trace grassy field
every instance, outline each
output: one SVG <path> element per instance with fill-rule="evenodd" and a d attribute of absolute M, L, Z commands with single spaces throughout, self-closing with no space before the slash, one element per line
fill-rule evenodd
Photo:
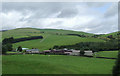
<path fill-rule="evenodd" d="M 42 29 L 28 28 L 19 28 L 17 29 L 10 30 L 3 32 L 2 33 L 2 38 L 4 38 L 2 39 L 11 37 L 18 38 L 32 36 L 36 36 L 48 34 L 52 34 L 55 35 L 56 33 L 61 34 L 83 34 L 89 36 L 95 35 L 94 34 L 82 32 L 74 31 L 68 30 L 64 30 L 60 29 L 62 30 L 58 29 Z M 44 32 L 44 33 L 43 34 L 43 32 Z"/>
<path fill-rule="evenodd" d="M 114 65 L 115 60 L 109 59 L 90 58 L 77 56 L 72 56 L 54 55 L 35 55 L 29 54 L 31 55 L 3 55 L 2 58 L 2 68 L 3 74 L 111 74 L 112 72 L 112 68 Z M 70 45 L 75 44 L 81 42 L 105 42 L 104 40 L 95 38 L 89 37 L 82 38 L 82 37 L 66 35 L 67 34 L 77 34 L 89 36 L 95 35 L 90 33 L 80 32 L 67 30 L 57 29 L 43 29 L 25 28 L 21 28 L 17 29 L 6 31 L 2 33 L 2 39 L 11 37 L 18 38 L 33 36 L 38 36 L 42 35 L 44 39 L 40 39 L 25 41 L 13 44 L 13 47 L 14 49 L 18 47 L 18 46 L 22 46 L 24 48 L 30 48 L 28 49 L 34 48 L 38 48 L 40 51 L 47 50 L 55 45 Z M 111 52 L 113 51 L 105 51 L 103 52 L 99 52 L 98 56 L 99 55 L 101 57 L 117 57 L 117 51 Z M 6 52 L 9 53 L 16 53 L 14 52 Z M 103 37 L 105 37 L 104 35 Z"/>
<path fill-rule="evenodd" d="M 33 48 L 37 48 L 41 50 L 42 52 L 42 50 L 46 50 L 53 47 L 55 45 L 70 45 L 75 44 L 81 42 L 103 42 L 105 41 L 100 39 L 94 38 L 83 38 L 75 36 L 61 35 L 53 35 L 47 34 L 49 35 L 44 35 L 44 39 L 40 39 L 27 41 L 17 43 L 13 44 L 13 47 L 16 48 L 19 46 L 21 46 L 25 48 L 31 48 L 29 49 Z"/>
<path fill-rule="evenodd" d="M 85 57 L 73 56 L 54 55 L 49 55 L 51 56 L 47 55 L 7 55 L 2 57 L 2 68 L 3 68 L 2 70 L 3 74 L 111 74 L 112 72 L 112 68 L 114 65 L 115 60 L 109 59 L 90 58 Z"/>
<path fill-rule="evenodd" d="M 110 35 L 111 35 L 115 38 L 116 38 L 120 37 L 116 34 L 120 33 L 120 32 L 112 32 L 112 33 L 101 35 L 101 37 L 106 37 Z"/>
<path fill-rule="evenodd" d="M 98 55 L 98 57 L 108 57 L 113 58 L 117 58 L 118 54 L 118 51 L 102 51 L 97 53 Z"/>
<path fill-rule="evenodd" d="M 87 36 L 91 36 L 95 34 L 93 34 L 82 32 L 68 30 L 56 29 L 43 29 L 27 28 L 20 28 L 18 29 L 9 30 L 4 32 L 3 33 L 3 37 L 2 35 L 3 40 L 5 38 L 12 37 L 17 38 L 21 38 L 31 36 L 41 36 L 39 35 L 43 36 L 43 39 L 32 40 L 28 41 L 21 42 L 14 44 L 13 43 L 13 47 L 15 50 L 18 46 L 22 46 L 24 48 L 37 48 L 41 50 L 42 52 L 42 50 L 46 50 L 53 47 L 55 45 L 70 45 L 75 44 L 81 42 L 104 42 L 104 40 L 90 37 L 82 38 L 77 36 L 73 36 L 67 35 L 65 34 L 79 34 L 83 35 L 83 34 Z"/>
<path fill-rule="evenodd" d="M 16 29 L 10 30 L 3 32 L 2 33 L 2 39 L 11 37 L 18 38 L 26 37 L 31 36 L 37 36 L 41 35 L 40 31 L 32 28 L 26 29 L 28 28 L 24 29 L 25 28 L 21 29 Z"/>

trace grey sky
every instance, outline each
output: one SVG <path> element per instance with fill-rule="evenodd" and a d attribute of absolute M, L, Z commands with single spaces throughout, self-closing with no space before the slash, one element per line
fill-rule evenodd
<path fill-rule="evenodd" d="M 18 2 L 5 2 L 7 3 L 2 3 L 2 13 L 0 17 L 2 18 L 2 29 L 6 30 L 11 29 L 29 27 L 38 28 L 45 29 L 43 28 L 60 29 L 64 29 L 71 30 L 82 31 L 91 33 L 95 33 L 99 34 L 100 33 L 107 33 L 114 32 L 118 30 L 118 3 L 98 2 L 59 2 L 61 3 L 57 2 L 22 2 L 16 3 Z"/>

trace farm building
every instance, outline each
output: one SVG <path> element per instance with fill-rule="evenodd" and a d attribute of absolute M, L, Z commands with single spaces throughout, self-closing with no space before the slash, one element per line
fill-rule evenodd
<path fill-rule="evenodd" d="M 64 50 L 59 49 L 59 50 L 54 49 L 52 50 L 44 50 L 43 53 L 46 54 L 64 54 Z"/>
<path fill-rule="evenodd" d="M 73 49 L 65 51 L 65 54 L 70 55 L 78 55 L 76 56 L 80 55 L 80 50 L 74 50 Z"/>
<path fill-rule="evenodd" d="M 30 48 L 22 48 L 22 50 L 28 50 Z M 13 51 L 18 51 L 18 49 L 17 47 L 16 50 Z"/>
<path fill-rule="evenodd" d="M 92 56 L 93 56 L 94 53 L 90 50 L 88 51 L 83 51 L 86 53 L 83 55 Z"/>
<path fill-rule="evenodd" d="M 72 50 L 72 53 L 69 55 L 75 55 L 79 56 L 80 54 L 80 50 Z"/>
<path fill-rule="evenodd" d="M 45 50 L 44 49 L 43 54 L 47 55 L 45 54 L 50 54 L 51 52 L 51 50 Z"/>
<path fill-rule="evenodd" d="M 25 53 L 40 53 L 39 49 L 29 49 L 25 51 L 27 52 Z"/>
<path fill-rule="evenodd" d="M 28 50 L 30 48 L 22 48 L 22 50 Z"/>
<path fill-rule="evenodd" d="M 70 49 L 72 50 L 62 49 L 57 49 L 59 50 L 54 49 L 52 50 L 46 50 L 42 52 L 45 54 L 51 54 L 64 55 L 68 55 L 79 56 L 80 54 L 80 50 L 76 50 Z M 86 51 L 83 52 L 85 52 L 84 55 L 91 56 L 93 56 L 93 52 L 90 50 Z"/>

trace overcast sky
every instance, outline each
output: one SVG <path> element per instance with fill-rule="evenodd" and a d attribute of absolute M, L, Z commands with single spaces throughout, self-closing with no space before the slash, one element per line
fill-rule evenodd
<path fill-rule="evenodd" d="M 44 29 L 44 28 L 51 29 L 63 29 L 70 30 L 81 31 L 91 33 L 101 34 L 105 33 L 109 33 L 114 32 L 118 30 L 118 3 L 99 2 L 87 2 L 89 3 L 81 2 L 74 2 L 76 3 L 70 2 L 65 2 L 61 3 L 55 2 L 30 2 L 18 2 L 12 3 L 14 2 L 10 2 L 6 3 L 2 3 L 2 11 L 0 9 L 1 14 L 2 22 L 2 29 L 5 30 L 19 28 L 23 28 L 28 27 Z"/>

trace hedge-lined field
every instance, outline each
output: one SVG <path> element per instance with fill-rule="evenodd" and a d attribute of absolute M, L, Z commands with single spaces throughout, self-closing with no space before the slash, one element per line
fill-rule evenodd
<path fill-rule="evenodd" d="M 3 70 L 2 68 L 3 75 L 4 74 L 111 74 L 112 72 L 112 68 L 114 65 L 115 60 L 109 59 L 90 58 L 85 57 L 73 56 L 54 55 L 34 55 L 36 54 L 32 55 L 31 54 L 29 55 L 9 55 L 1 57 L 3 58 L 2 65 Z"/>

